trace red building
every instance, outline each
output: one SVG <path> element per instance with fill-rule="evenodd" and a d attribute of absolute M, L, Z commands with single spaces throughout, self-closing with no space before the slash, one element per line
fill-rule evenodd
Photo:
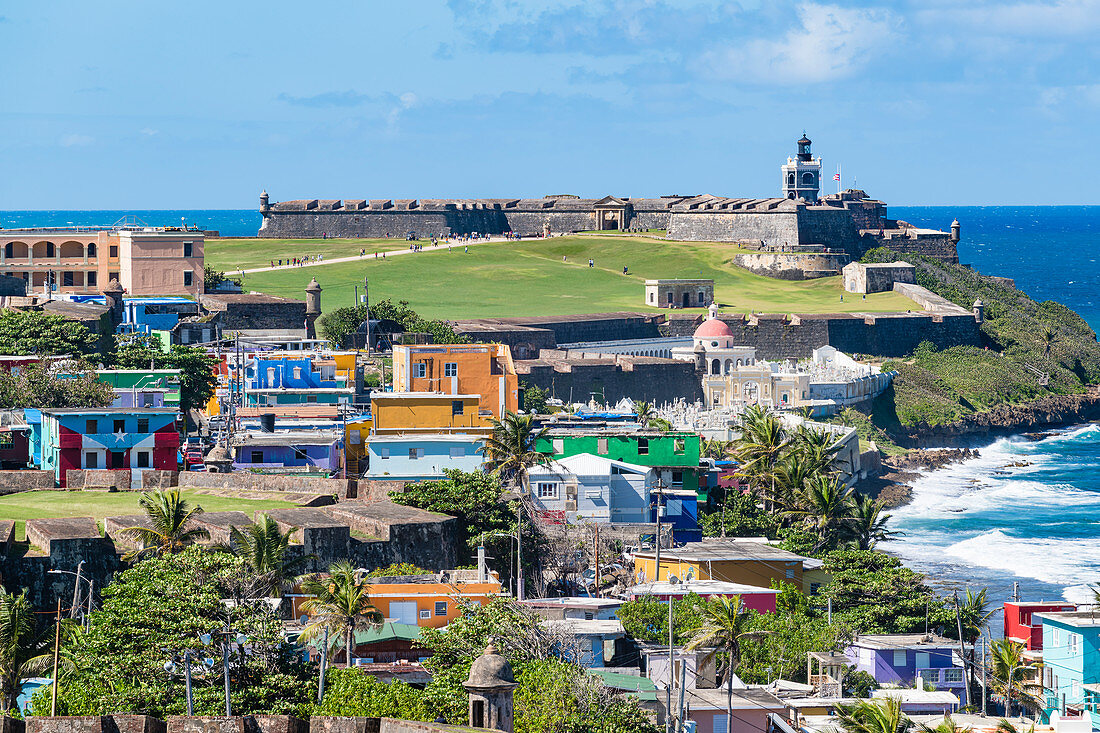
<path fill-rule="evenodd" d="M 1033 602 L 1004 602 L 1004 638 L 1024 644 L 1028 651 L 1041 651 L 1043 647 L 1042 624 L 1040 620 L 1033 623 L 1033 613 L 1052 612 L 1064 612 L 1077 610 L 1076 605 L 1067 603 Z"/>

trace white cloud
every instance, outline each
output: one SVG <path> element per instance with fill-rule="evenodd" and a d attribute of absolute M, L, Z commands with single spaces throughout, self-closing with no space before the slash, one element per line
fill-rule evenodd
<path fill-rule="evenodd" d="M 964 7 L 928 8 L 917 15 L 923 22 L 942 27 L 961 26 L 982 34 L 1019 36 L 1025 38 L 1078 36 L 1100 32 L 1100 3 L 1095 0 L 1058 0 L 1054 2 L 1032 2 L 1006 3 L 1000 2 L 968 4 Z"/>
<path fill-rule="evenodd" d="M 799 24 L 777 40 L 757 38 L 740 45 L 707 54 L 703 59 L 709 73 L 750 82 L 795 84 L 831 81 L 850 75 L 878 51 L 888 46 L 895 39 L 899 20 L 888 10 L 848 8 L 832 5 L 803 4 L 798 10 Z"/>
<path fill-rule="evenodd" d="M 147 127 L 140 129 L 139 132 L 141 135 L 146 137 L 150 137 L 154 136 L 158 134 L 158 130 Z"/>
<path fill-rule="evenodd" d="M 86 146 L 91 144 L 95 140 L 91 136 L 79 134 L 71 133 L 62 136 L 59 141 L 59 144 L 64 147 Z"/>

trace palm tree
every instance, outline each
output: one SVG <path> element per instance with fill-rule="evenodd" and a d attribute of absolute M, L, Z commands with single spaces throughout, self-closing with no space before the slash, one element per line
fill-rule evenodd
<path fill-rule="evenodd" d="M 990 662 L 991 682 L 993 688 L 1006 702 L 1006 713 L 1011 717 L 1013 701 L 1030 710 L 1041 710 L 1045 706 L 1042 694 L 1042 686 L 1032 679 L 1029 674 L 1033 669 L 1031 663 L 1024 660 L 1023 655 L 1025 648 L 1023 644 L 1006 639 L 992 641 L 990 646 L 991 656 Z"/>
<path fill-rule="evenodd" d="M 8 711 L 15 707 L 22 679 L 38 674 L 49 668 L 51 660 L 49 639 L 36 633 L 35 612 L 25 589 L 18 595 L 0 589 L 0 695 L 4 712 Z"/>
<path fill-rule="evenodd" d="M 701 625 L 692 634 L 686 649 L 693 650 L 708 649 L 707 659 L 711 659 L 720 654 L 725 657 L 725 673 L 727 692 L 727 733 L 732 733 L 733 727 L 732 703 L 733 679 L 740 660 L 740 643 L 743 638 L 762 635 L 767 632 L 749 630 L 750 614 L 745 608 L 739 595 L 731 597 L 717 597 L 708 602 L 703 611 Z"/>
<path fill-rule="evenodd" d="M 900 700 L 894 696 L 872 700 L 862 700 L 851 706 L 837 706 L 837 715 L 841 729 L 847 733 L 906 733 L 912 729 L 913 723 L 901 710 Z"/>
<path fill-rule="evenodd" d="M 818 535 L 818 541 L 814 547 L 815 551 L 830 547 L 835 547 L 851 521 L 853 513 L 853 489 L 837 478 L 818 474 L 808 480 L 797 507 L 784 513 L 788 516 L 801 520 Z"/>
<path fill-rule="evenodd" d="M 972 645 L 980 635 L 988 620 L 997 610 L 991 609 L 989 600 L 987 596 L 987 589 L 983 588 L 975 594 L 967 587 L 965 597 L 959 604 L 959 615 L 963 629 L 964 639 Z"/>
<path fill-rule="evenodd" d="M 780 458 L 775 467 L 773 475 L 772 501 L 776 507 L 782 510 L 790 510 L 795 508 L 806 487 L 807 482 L 815 476 L 820 474 L 820 467 L 811 459 L 796 451 L 789 451 Z"/>
<path fill-rule="evenodd" d="M 310 597 L 300 605 L 301 610 L 306 614 L 317 619 L 306 626 L 300 637 L 306 642 L 319 637 L 324 629 L 343 634 L 346 653 L 346 667 L 350 667 L 355 631 L 377 627 L 384 623 L 384 617 L 381 611 L 372 603 L 368 593 L 366 579 L 360 577 L 350 562 L 340 561 L 330 566 L 328 574 L 308 576 L 301 581 L 302 593 Z M 328 654 L 330 650 L 324 649 L 321 653 Z"/>
<path fill-rule="evenodd" d="M 248 567 L 257 578 L 259 587 L 276 596 L 281 596 L 300 567 L 308 559 L 304 556 L 290 558 L 288 551 L 292 530 L 284 533 L 279 529 L 278 523 L 265 513 L 255 524 L 250 524 L 243 527 L 233 526 L 230 531 L 230 551 L 244 559 Z"/>
<path fill-rule="evenodd" d="M 774 481 L 774 466 L 786 446 L 785 432 L 779 419 L 758 406 L 752 405 L 741 414 L 740 425 L 741 434 L 736 442 L 735 456 L 740 465 L 739 475 L 745 478 L 771 500 Z"/>
<path fill-rule="evenodd" d="M 647 402 L 639 402 L 635 404 L 634 411 L 636 420 L 642 427 L 648 427 L 651 421 L 658 418 L 658 414 L 652 404 Z"/>
<path fill-rule="evenodd" d="M 521 489 L 525 489 L 528 471 L 531 466 L 549 463 L 549 457 L 537 450 L 537 443 L 546 437 L 547 427 L 536 428 L 533 417 L 528 415 L 519 415 L 507 410 L 501 420 L 492 419 L 494 434 L 485 439 L 482 451 L 491 467 L 496 471 L 503 481 Z"/>
<path fill-rule="evenodd" d="M 901 533 L 887 529 L 887 523 L 892 515 L 882 513 L 884 506 L 883 502 L 860 493 L 854 498 L 849 526 L 849 531 L 858 548 L 862 550 L 872 550 L 879 541 L 886 540 Z"/>
<path fill-rule="evenodd" d="M 701 446 L 703 456 L 709 458 L 716 460 L 722 460 L 728 457 L 733 449 L 733 441 L 729 441 L 718 439 L 704 439 Z"/>
<path fill-rule="evenodd" d="M 1057 339 L 1057 334 L 1050 326 L 1046 326 L 1039 334 L 1040 340 L 1044 347 L 1044 356 L 1049 356 L 1052 346 Z"/>
<path fill-rule="evenodd" d="M 923 723 L 918 726 L 921 733 L 969 733 L 973 729 L 969 726 L 961 727 L 950 716 L 945 715 L 943 720 L 933 727 Z"/>
<path fill-rule="evenodd" d="M 124 533 L 140 539 L 141 547 L 132 551 L 126 555 L 126 559 L 133 559 L 149 553 L 158 555 L 175 553 L 200 540 L 210 538 L 207 530 L 191 526 L 193 517 L 203 511 L 200 506 L 191 507 L 181 495 L 179 489 L 145 491 L 138 502 L 151 522 L 153 527 L 137 526 L 125 529 Z"/>

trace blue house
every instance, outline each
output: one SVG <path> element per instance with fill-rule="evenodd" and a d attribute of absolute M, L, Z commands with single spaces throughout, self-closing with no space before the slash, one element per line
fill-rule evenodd
<path fill-rule="evenodd" d="M 256 406 L 290 404 L 346 404 L 351 402 L 355 385 L 349 385 L 345 377 L 337 376 L 334 363 L 330 369 L 324 369 L 308 356 L 293 356 L 263 357 L 258 355 L 246 369 L 246 384 L 244 392 L 244 401 L 246 406 Z"/>
<path fill-rule="evenodd" d="M 481 452 L 482 438 L 468 434 L 423 433 L 425 434 L 370 435 L 366 448 L 368 466 L 363 474 L 369 479 L 417 481 L 444 478 L 443 469 L 452 469 L 471 472 L 479 471 L 485 460 Z"/>
<path fill-rule="evenodd" d="M 538 510 L 548 519 L 570 523 L 646 523 L 651 516 L 650 493 L 657 481 L 655 468 L 632 464 L 586 453 L 556 459 L 551 464 L 532 467 L 528 474 L 533 499 Z"/>
<path fill-rule="evenodd" d="M 918 677 L 934 689 L 951 691 L 966 705 L 966 688 L 962 665 L 957 656 L 959 645 L 957 641 L 930 634 L 890 634 L 886 635 L 858 635 L 844 653 L 857 670 L 867 672 L 878 682 L 913 687 Z"/>
<path fill-rule="evenodd" d="M 1063 699 L 1066 708 L 1096 710 L 1096 703 L 1100 702 L 1100 621 L 1100 613 L 1085 611 L 1033 613 L 1033 618 L 1042 622 L 1043 687 L 1046 693 L 1046 713 L 1062 710 Z"/>
<path fill-rule="evenodd" d="M 340 469 L 342 464 L 343 433 L 342 429 L 329 430 L 318 429 L 314 430 L 283 430 L 271 432 L 260 430 L 252 430 L 235 434 L 230 442 L 233 452 L 235 469 L 275 472 L 332 472 Z"/>

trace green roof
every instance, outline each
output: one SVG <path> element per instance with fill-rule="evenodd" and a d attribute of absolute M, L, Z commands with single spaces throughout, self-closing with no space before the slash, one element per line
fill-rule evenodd
<path fill-rule="evenodd" d="M 394 641 L 418 641 L 420 634 L 420 626 L 391 622 L 386 622 L 379 626 L 356 631 L 354 637 L 355 645 Z M 342 644 L 343 636 L 330 633 L 329 638 L 330 647 Z M 310 642 L 310 646 L 316 647 L 320 646 L 321 640 L 319 636 Z"/>
<path fill-rule="evenodd" d="M 644 701 L 657 701 L 656 686 L 649 678 L 615 672 L 611 668 L 590 668 L 585 671 L 600 678 L 607 687 L 623 691 Z"/>

